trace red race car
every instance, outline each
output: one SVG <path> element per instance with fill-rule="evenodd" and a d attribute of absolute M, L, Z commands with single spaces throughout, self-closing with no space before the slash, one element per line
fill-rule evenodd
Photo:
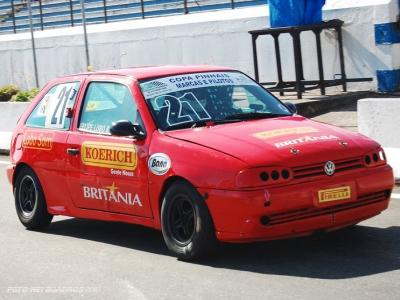
<path fill-rule="evenodd" d="M 208 253 L 218 241 L 231 242 L 246 242 L 284 238 L 307 235 L 317 231 L 330 231 L 352 225 L 376 215 L 387 208 L 394 183 L 392 171 L 379 144 L 359 134 L 307 119 L 296 114 L 296 106 L 282 103 L 266 90 L 243 73 L 223 67 L 201 66 L 169 66 L 126 69 L 73 75 L 54 80 L 47 84 L 20 119 L 13 135 L 10 154 L 12 165 L 6 170 L 14 191 L 16 211 L 22 224 L 29 229 L 40 229 L 49 225 L 54 215 L 60 215 L 139 224 L 161 230 L 166 244 L 172 253 L 182 259 L 194 259 Z"/>

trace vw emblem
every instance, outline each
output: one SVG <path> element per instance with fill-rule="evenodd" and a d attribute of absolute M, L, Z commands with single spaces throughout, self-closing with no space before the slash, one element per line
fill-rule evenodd
<path fill-rule="evenodd" d="M 330 176 L 334 175 L 335 171 L 335 164 L 331 161 L 329 161 L 325 163 L 324 170 L 327 175 Z"/>

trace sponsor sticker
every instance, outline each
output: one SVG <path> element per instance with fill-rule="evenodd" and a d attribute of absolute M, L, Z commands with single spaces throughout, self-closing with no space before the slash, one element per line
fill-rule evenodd
<path fill-rule="evenodd" d="M 318 198 L 320 203 L 329 202 L 333 201 L 346 200 L 351 198 L 351 187 L 349 186 L 344 186 L 344 187 L 322 190 L 318 191 Z"/>
<path fill-rule="evenodd" d="M 98 188 L 100 187 L 82 186 L 83 192 L 83 197 L 86 199 L 99 200 L 104 201 L 108 201 L 118 203 L 125 203 L 126 205 L 133 206 L 137 205 L 141 207 L 143 206 L 139 197 L 138 194 L 133 194 L 129 192 L 123 192 L 118 189 L 120 188 L 116 186 L 113 181 L 112 185 L 104 187 Z"/>
<path fill-rule="evenodd" d="M 141 89 L 146 99 L 168 94 L 173 92 L 182 91 L 203 87 L 219 86 L 238 85 L 252 85 L 257 86 L 254 82 L 244 75 L 240 73 L 232 72 L 207 72 L 203 73 L 199 73 L 185 74 L 166 77 L 146 82 L 140 84 Z"/>
<path fill-rule="evenodd" d="M 83 142 L 81 149 L 81 153 L 82 163 L 86 165 L 106 168 L 113 169 L 118 169 L 132 171 L 136 169 L 137 165 L 137 151 L 135 145 L 113 143 L 91 142 Z"/>
<path fill-rule="evenodd" d="M 322 135 L 320 136 L 306 136 L 290 140 L 274 143 L 275 147 L 280 149 L 281 148 L 289 147 L 294 145 L 310 143 L 317 142 L 322 142 L 327 141 L 336 140 L 340 139 L 336 136 L 332 135 Z"/>
<path fill-rule="evenodd" d="M 275 137 L 283 136 L 288 135 L 300 134 L 313 133 L 318 132 L 318 129 L 311 127 L 297 127 L 293 128 L 285 128 L 279 129 L 260 132 L 253 134 L 254 137 L 261 139 L 267 139 Z"/>
<path fill-rule="evenodd" d="M 115 169 L 111 169 L 110 172 L 111 175 L 118 175 L 123 176 L 132 177 L 134 176 L 134 172 L 125 170 Z"/>
<path fill-rule="evenodd" d="M 30 131 L 26 131 L 23 136 L 23 140 L 22 145 L 25 148 L 35 149 L 46 150 L 51 150 L 53 145 L 53 142 L 54 138 L 53 133 L 49 132 Z"/>
<path fill-rule="evenodd" d="M 167 155 L 163 153 L 156 153 L 152 155 L 151 155 L 148 161 L 148 165 L 149 169 L 153 174 L 158 175 L 163 175 L 167 173 L 171 166 L 171 161 L 168 155 Z"/>

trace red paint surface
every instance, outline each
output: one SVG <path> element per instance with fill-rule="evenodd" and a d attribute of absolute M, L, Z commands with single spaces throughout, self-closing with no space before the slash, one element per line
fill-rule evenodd
<path fill-rule="evenodd" d="M 183 178 L 192 184 L 204 197 L 213 219 L 218 239 L 235 242 L 276 239 L 309 234 L 319 229 L 332 230 L 356 223 L 378 214 L 387 207 L 394 182 L 391 167 L 384 161 L 373 166 L 344 169 L 333 176 L 324 174 L 294 179 L 295 170 L 323 164 L 328 161 L 340 162 L 358 158 L 363 165 L 364 155 L 380 149 L 377 143 L 361 135 L 296 116 L 243 122 L 164 132 L 158 131 L 136 80 L 183 73 L 229 70 L 225 68 L 204 66 L 196 67 L 169 67 L 140 68 L 76 75 L 53 80 L 45 87 L 21 118 L 13 136 L 10 156 L 13 165 L 6 172 L 11 183 L 15 177 L 15 170 L 24 164 L 30 166 L 38 176 L 43 187 L 49 212 L 53 214 L 140 224 L 160 229 L 160 210 L 164 186 L 173 178 Z M 146 128 L 147 136 L 143 141 L 135 141 L 131 139 L 91 134 L 79 131 L 77 127 L 79 112 L 87 84 L 93 80 L 121 82 L 129 86 L 134 97 Z M 48 134 L 49 130 L 26 128 L 24 124 L 37 102 L 55 84 L 71 81 L 82 81 L 74 107 L 70 131 L 52 131 L 53 141 L 51 149 L 38 149 L 24 147 L 20 137 L 33 131 Z M 82 150 L 82 144 L 90 142 L 110 143 L 135 147 L 137 156 L 137 165 L 133 172 L 134 176 L 113 175 L 109 168 L 83 164 L 82 155 L 72 156 L 67 154 L 68 147 Z M 159 176 L 150 172 L 147 166 L 149 155 L 162 152 L 170 157 L 172 165 L 167 174 Z M 344 186 L 352 187 L 350 199 L 319 203 L 317 196 L 319 191 Z M 107 198 L 110 191 L 120 192 L 123 199 L 132 199 L 137 194 L 142 205 L 126 205 L 123 201 L 119 202 L 85 198 L 89 190 L 87 186 L 103 190 L 93 190 L 95 196 Z M 287 169 L 290 173 L 290 179 L 264 182 L 260 178 L 260 172 Z M 291 132 L 297 128 L 312 128 L 312 132 L 283 134 L 281 130 Z M 331 136 L 329 140 L 303 141 L 307 137 Z M 267 217 L 276 224 L 261 225 L 261 217 Z M 261 132 L 267 132 L 266 137 L 261 138 L 254 135 Z M 292 144 L 286 145 L 289 140 Z"/>

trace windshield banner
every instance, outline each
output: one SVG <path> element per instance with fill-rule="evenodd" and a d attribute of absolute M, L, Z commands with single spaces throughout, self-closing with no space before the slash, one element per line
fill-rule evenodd
<path fill-rule="evenodd" d="M 139 84 L 145 98 L 149 99 L 174 92 L 183 91 L 203 87 L 227 86 L 236 85 L 252 85 L 256 86 L 257 84 L 243 74 L 236 72 L 209 72 L 203 73 L 184 74 L 161 78 Z"/>

